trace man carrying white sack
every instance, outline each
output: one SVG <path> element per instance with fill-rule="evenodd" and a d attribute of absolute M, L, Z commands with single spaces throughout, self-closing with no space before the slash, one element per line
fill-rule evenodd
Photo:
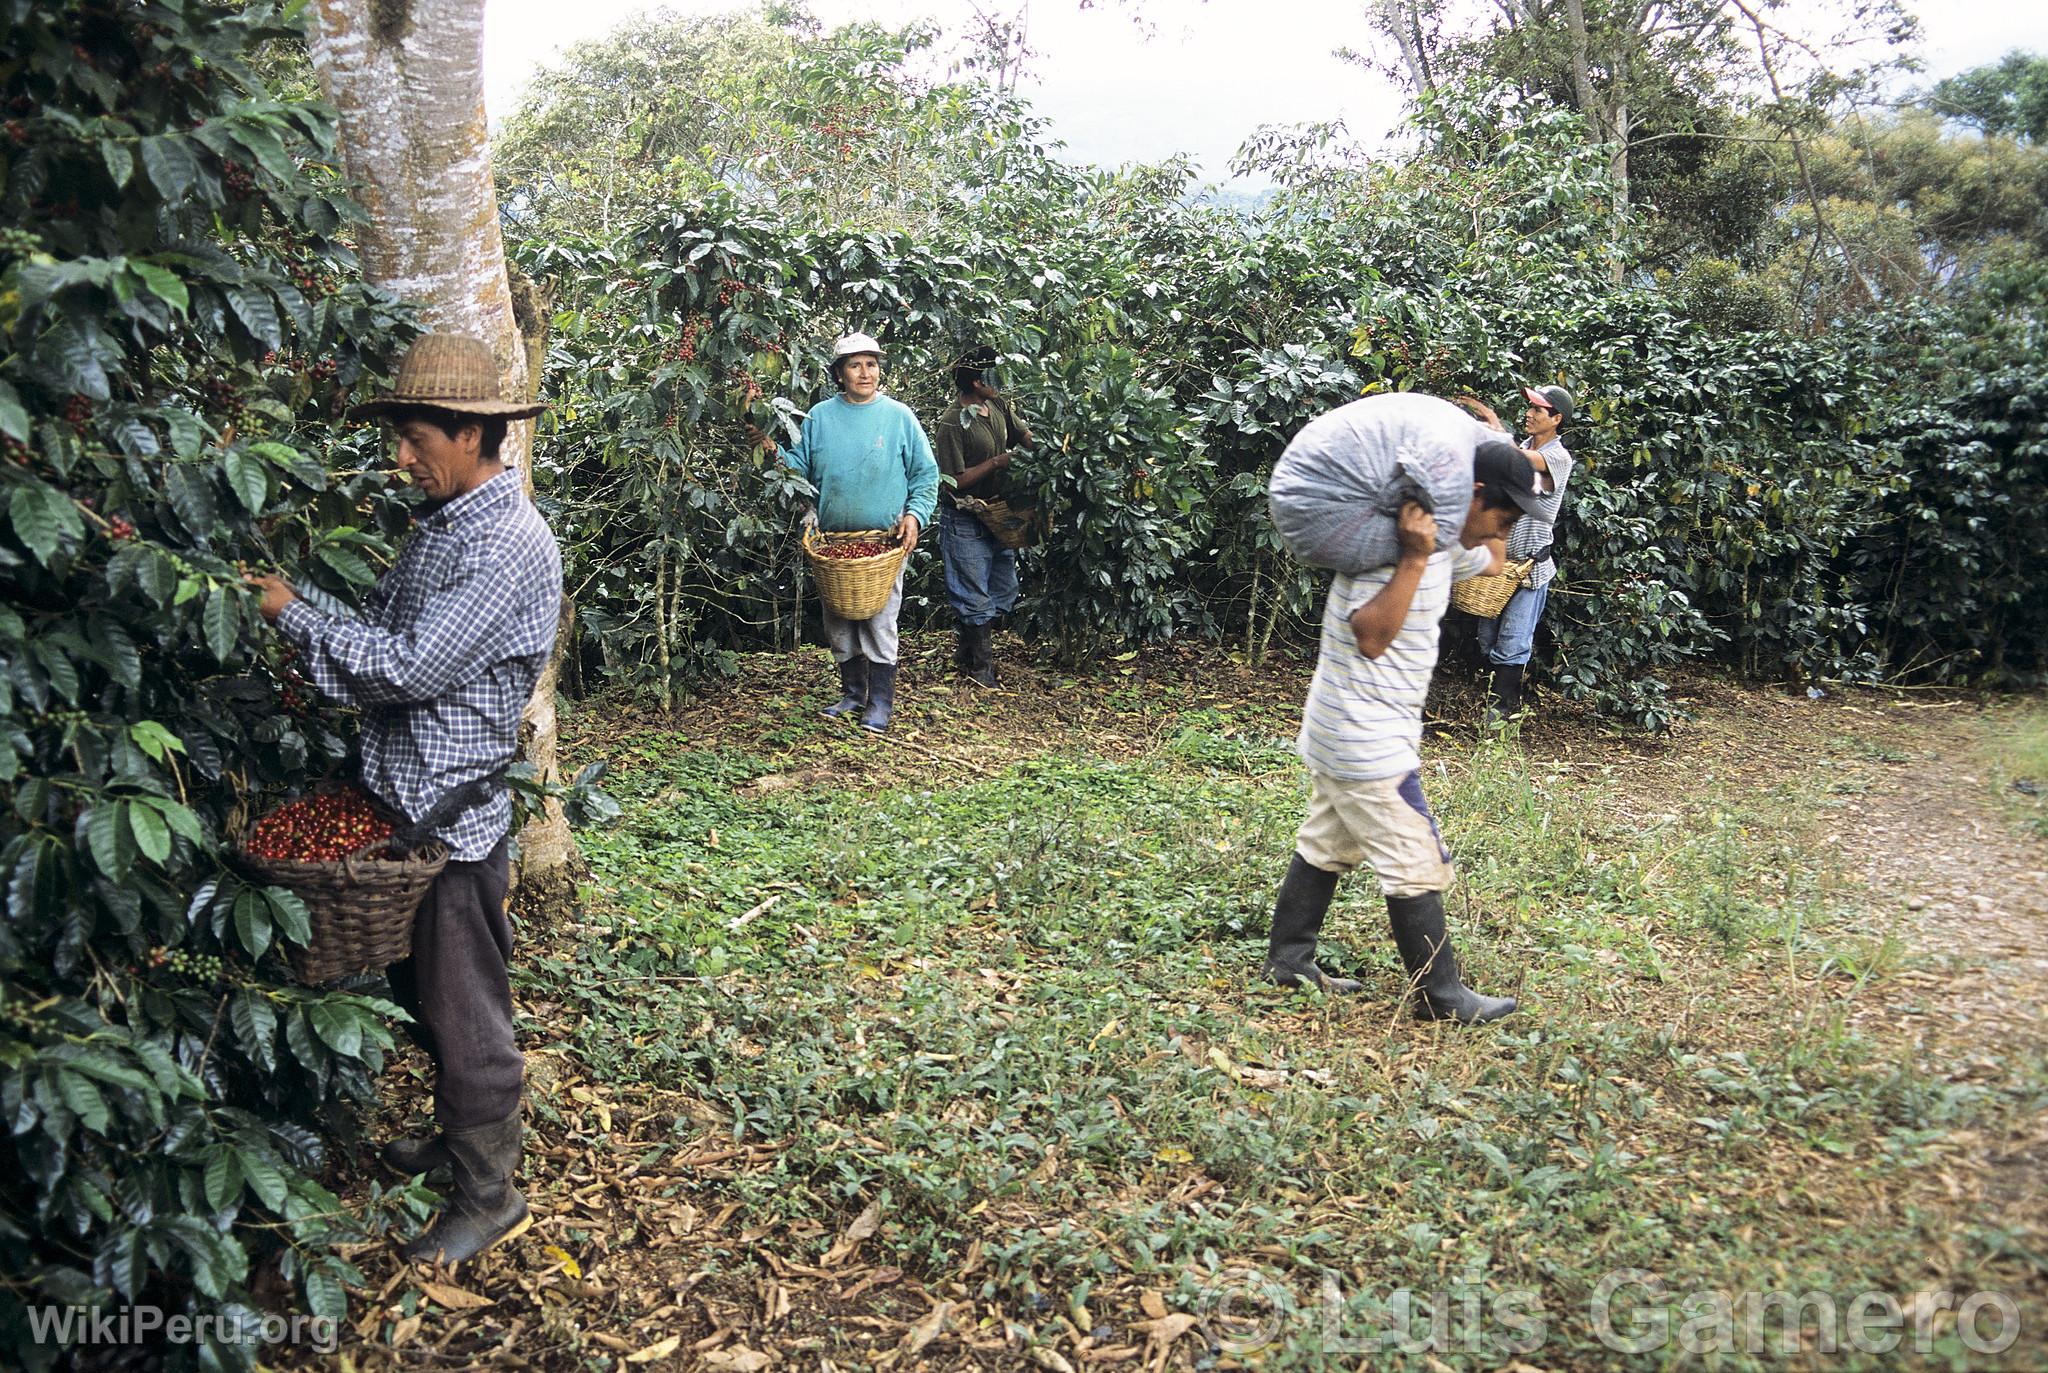
<path fill-rule="evenodd" d="M 1314 961 L 1318 937 L 1340 876 L 1364 863 L 1380 877 L 1393 935 L 1414 992 L 1416 1017 L 1480 1024 L 1514 1011 L 1514 999 L 1482 996 L 1464 985 L 1447 933 L 1442 896 L 1454 879 L 1452 864 L 1422 790 L 1418 767 L 1423 705 L 1437 657 L 1439 629 L 1453 580 L 1498 571 L 1507 529 L 1538 502 L 1533 469 L 1513 446 L 1451 404 L 1427 397 L 1389 396 L 1355 402 L 1305 428 L 1280 464 L 1302 479 L 1306 441 L 1321 451 L 1320 463 L 1349 469 L 1357 512 L 1325 500 L 1313 520 L 1290 520 L 1296 532 L 1313 525 L 1322 540 L 1315 558 L 1372 558 L 1383 543 L 1373 521 L 1392 526 L 1392 557 L 1377 566 L 1340 568 L 1326 603 L 1319 657 L 1297 745 L 1313 781 L 1307 815 L 1275 906 L 1264 975 L 1282 986 L 1310 985 L 1332 993 L 1357 993 L 1362 984 L 1323 972 Z M 1408 492 L 1390 519 L 1376 511 L 1385 496 L 1360 484 L 1359 472 L 1375 467 Z M 1273 496 L 1276 525 L 1301 512 L 1294 493 L 1282 493 L 1277 468 Z M 1369 441 L 1391 444 L 1392 452 L 1369 455 L 1324 446 Z M 1448 544 L 1443 536 L 1447 507 L 1456 511 Z"/>

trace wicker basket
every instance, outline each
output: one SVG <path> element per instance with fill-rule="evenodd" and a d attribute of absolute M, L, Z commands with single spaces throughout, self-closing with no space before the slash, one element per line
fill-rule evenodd
<path fill-rule="evenodd" d="M 870 619 L 887 605 L 908 551 L 887 531 L 823 532 L 809 528 L 803 534 L 803 547 L 819 596 L 826 607 L 840 619 L 854 621 Z M 886 553 L 864 558 L 835 558 L 824 556 L 822 550 L 831 546 L 864 541 L 879 541 L 892 545 Z"/>
<path fill-rule="evenodd" d="M 386 857 L 382 840 L 336 862 L 320 863 L 266 859 L 249 855 L 239 842 L 235 851 L 236 863 L 259 881 L 291 890 L 308 909 L 311 937 L 306 947 L 288 949 L 294 972 L 307 986 L 328 983 L 359 972 L 381 969 L 410 957 L 413 918 L 425 895 L 448 861 L 446 845 L 432 840 L 403 860 Z"/>
<path fill-rule="evenodd" d="M 1506 607 L 1517 589 L 1525 585 L 1534 565 L 1533 561 L 1506 561 L 1499 575 L 1477 576 L 1454 583 L 1451 589 L 1451 603 L 1456 609 L 1481 619 L 1496 619 Z"/>
<path fill-rule="evenodd" d="M 986 501 L 968 497 L 958 499 L 958 508 L 976 518 L 999 545 L 1010 550 L 1020 550 L 1036 542 L 1041 532 L 1041 523 L 1037 509 L 1015 509 L 1003 500 Z"/>

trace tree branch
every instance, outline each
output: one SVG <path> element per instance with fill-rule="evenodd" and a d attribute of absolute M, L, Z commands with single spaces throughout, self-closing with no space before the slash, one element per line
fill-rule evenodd
<path fill-rule="evenodd" d="M 1854 277 L 1872 305 L 1878 303 L 1878 294 L 1849 247 L 1825 213 L 1806 154 L 1803 137 L 1788 127 L 1787 133 L 1816 224 L 1815 241 L 1800 283 L 1799 293 L 1803 295 L 1809 281 L 1822 230 L 1832 239 L 1842 254 L 1845 267 Z M 1756 31 L 1759 57 L 1776 102 L 1781 109 L 1790 108 L 1777 73 L 1777 66 L 1772 54 L 1770 34 L 1779 31 L 1771 26 L 1744 0 L 1728 0 L 1748 20 Z M 1802 48 L 1806 45 L 1788 38 Z"/>

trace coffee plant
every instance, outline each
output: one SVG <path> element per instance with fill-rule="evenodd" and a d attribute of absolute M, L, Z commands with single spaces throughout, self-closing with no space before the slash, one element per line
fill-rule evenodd
<path fill-rule="evenodd" d="M 1482 92 L 1443 97 L 1418 117 L 1429 151 L 1399 165 L 1349 159 L 1322 134 L 1262 137 L 1245 156 L 1282 188 L 1258 215 L 1200 203 L 1178 166 L 1101 174 L 1014 147 L 1001 184 L 975 187 L 916 233 L 800 227 L 758 188 L 663 209 L 612 243 L 528 243 L 528 268 L 563 287 L 547 384 L 559 404 L 539 462 L 582 598 L 585 655 L 597 673 L 671 698 L 694 678 L 731 668 L 735 648 L 797 643 L 814 615 L 794 534 L 799 484 L 751 443 L 750 427 L 789 436 L 808 405 L 831 392 L 824 365 L 835 334 L 864 327 L 889 349 L 883 384 L 931 424 L 951 398 L 945 369 L 970 341 L 988 341 L 1038 442 L 1010 470 L 1048 515 L 1048 537 L 1024 556 L 1018 627 L 1064 659 L 1186 633 L 1240 643 L 1255 660 L 1274 639 L 1311 642 L 1319 580 L 1280 553 L 1264 513 L 1264 485 L 1278 451 L 1307 418 L 1365 392 L 1395 388 L 1481 395 L 1512 421 L 1524 383 L 1562 381 L 1582 400 L 1566 439 L 1580 460 L 1559 537 L 1562 567 L 1539 661 L 1564 692 L 1654 729 L 1671 719 L 1662 672 L 1685 660 L 1724 659 L 1752 674 L 1798 682 L 1899 676 L 2016 683 L 2039 680 L 2047 623 L 2012 570 L 2038 510 L 2040 270 L 1853 327 L 1797 338 L 1764 313 L 1697 312 L 1697 281 L 1656 282 L 1627 271 L 1641 235 L 1616 209 L 1605 160 L 1572 115 Z M 935 549 L 912 563 L 905 617 L 945 622 Z M 1882 378 L 1917 377 L 1914 396 L 1894 401 Z"/>
<path fill-rule="evenodd" d="M 296 1291 L 300 1309 L 340 1318 L 355 1270 L 332 1249 L 361 1230 L 324 1187 L 324 1135 L 365 1095 L 392 1041 L 384 1002 L 287 984 L 282 947 L 308 937 L 306 912 L 289 893 L 248 883 L 223 858 L 236 829 L 348 760 L 350 720 L 322 706 L 260 619 L 242 567 L 281 568 L 312 595 L 348 598 L 371 582 L 408 516 L 376 468 L 376 436 L 334 425 L 353 393 L 382 379 L 411 329 L 405 309 L 360 284 L 349 236 L 360 215 L 336 179 L 331 115 L 268 96 L 251 59 L 298 36 L 271 5 L 5 1 L 0 135 L 0 582 L 0 863 L 8 916 L 0 931 L 0 1100 L 8 1151 L 0 1195 L 0 1339 L 30 1366 L 59 1355 L 30 1341 L 26 1309 L 37 1304 L 140 1305 L 217 1314 L 212 1337 L 167 1355 L 209 1367 L 246 1367 L 261 1347 L 232 1337 L 258 1325 L 257 1286 Z"/>

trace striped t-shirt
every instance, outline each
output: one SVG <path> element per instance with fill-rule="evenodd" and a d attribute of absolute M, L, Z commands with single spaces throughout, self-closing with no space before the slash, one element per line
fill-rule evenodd
<path fill-rule="evenodd" d="M 1549 475 L 1548 490 L 1540 493 L 1539 512 L 1523 515 L 1511 529 L 1506 545 L 1506 557 L 1512 561 L 1526 560 L 1533 553 L 1548 549 L 1553 541 L 1555 524 L 1560 515 L 1565 489 L 1573 467 L 1573 457 L 1560 440 L 1554 438 L 1537 450 L 1545 458 Z M 1556 576 L 1555 560 L 1547 556 L 1532 569 L 1530 583 L 1531 589 L 1544 587 Z"/>
<path fill-rule="evenodd" d="M 1318 661 L 1296 746 L 1305 764 L 1314 772 L 1341 780 L 1368 781 L 1400 776 L 1418 768 L 1423 706 L 1438 655 L 1439 626 L 1448 604 L 1451 581 L 1484 573 L 1490 560 L 1489 550 L 1454 548 L 1431 556 L 1400 630 L 1382 656 L 1370 660 L 1359 651 L 1349 618 L 1390 582 L 1397 568 L 1390 565 L 1353 576 L 1337 575 L 1326 602 Z"/>

